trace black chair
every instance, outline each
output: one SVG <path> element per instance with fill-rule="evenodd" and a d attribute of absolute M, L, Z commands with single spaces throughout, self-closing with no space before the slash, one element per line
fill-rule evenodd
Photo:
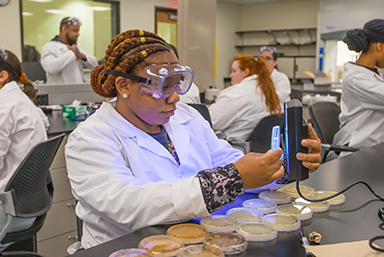
<path fill-rule="evenodd" d="M 309 105 L 309 113 L 311 117 L 314 128 L 316 132 L 322 143 L 322 147 L 324 152 L 322 163 L 326 161 L 326 157 L 329 151 L 335 151 L 336 153 L 340 153 L 340 151 L 345 151 L 354 152 L 358 150 L 358 149 L 346 146 L 341 146 L 332 144 L 334 136 L 339 129 L 340 122 L 338 118 L 341 111 L 339 105 L 333 102 L 325 101 L 319 101 Z"/>
<path fill-rule="evenodd" d="M 296 99 L 300 101 L 301 102 L 302 102 L 303 92 L 301 90 L 295 89 L 291 89 L 291 91 L 290 98 L 292 99 Z"/>
<path fill-rule="evenodd" d="M 0 214 L 1 217 L 5 217 L 5 223 L 0 225 L 0 252 L 10 245 L 14 243 L 23 241 L 32 237 L 40 230 L 43 225 L 46 215 L 52 204 L 53 190 L 53 186 L 49 168 L 65 135 L 64 133 L 44 142 L 40 143 L 34 146 L 18 167 L 14 174 L 6 186 L 5 191 L 0 194 L 0 200 L 5 211 Z M 14 218 L 23 219 L 28 219 L 35 218 L 31 227 L 19 231 L 7 233 L 14 219 Z M 12 252 L 1 252 L 0 256 L 41 256 L 32 252 L 22 252 L 18 253 Z"/>
<path fill-rule="evenodd" d="M 264 153 L 270 149 L 271 147 L 271 139 L 272 129 L 273 127 L 278 125 L 281 129 L 281 133 L 283 132 L 284 120 L 284 116 L 283 114 L 279 116 L 277 115 L 272 115 L 265 117 L 257 124 L 255 128 L 250 135 L 247 140 L 248 141 L 250 142 L 250 150 L 253 152 Z"/>
<path fill-rule="evenodd" d="M 198 111 L 209 123 L 212 128 L 212 124 L 210 114 L 208 109 L 206 105 L 202 104 L 196 104 L 188 103 L 188 105 L 192 107 Z"/>

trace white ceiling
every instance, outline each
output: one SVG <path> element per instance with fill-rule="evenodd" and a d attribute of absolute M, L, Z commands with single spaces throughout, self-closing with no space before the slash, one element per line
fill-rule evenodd
<path fill-rule="evenodd" d="M 223 2 L 238 4 L 244 4 L 261 3 L 280 2 L 298 1 L 300 0 L 218 0 L 216 1 Z M 313 0 L 306 0 L 309 1 L 315 1 Z"/>

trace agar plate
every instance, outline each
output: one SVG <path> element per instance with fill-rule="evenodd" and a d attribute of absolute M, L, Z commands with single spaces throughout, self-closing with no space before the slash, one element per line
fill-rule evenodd
<path fill-rule="evenodd" d="M 257 209 L 261 211 L 265 214 L 267 214 L 275 212 L 277 205 L 274 201 L 267 200 L 261 199 L 251 199 L 244 201 L 242 205 L 246 208 L 250 208 Z"/>
<path fill-rule="evenodd" d="M 132 248 L 128 249 L 123 249 L 115 252 L 108 256 L 111 257 L 133 257 L 137 256 L 142 257 L 154 257 L 155 255 L 149 251 L 142 249 L 135 248 Z"/>
<path fill-rule="evenodd" d="M 248 222 L 250 223 L 246 223 L 239 225 L 236 231 L 239 234 L 243 236 L 249 241 L 261 242 L 270 241 L 276 238 L 277 236 L 277 229 L 271 225 L 265 223 L 257 222 Z"/>
<path fill-rule="evenodd" d="M 277 204 L 286 204 L 291 203 L 292 199 L 292 196 L 286 192 L 278 191 L 263 191 L 257 196 L 261 199 L 273 201 Z"/>
<path fill-rule="evenodd" d="M 223 232 L 232 232 L 236 230 L 238 224 L 238 220 L 236 218 L 224 215 L 210 215 L 212 216 L 205 217 L 200 221 L 200 225 L 201 225 L 207 228 L 210 233 Z"/>
<path fill-rule="evenodd" d="M 295 216 L 284 214 L 270 214 L 268 215 L 267 215 L 262 218 L 263 222 L 273 226 L 278 230 L 276 231 L 282 231 L 287 232 L 296 230 L 300 228 L 301 226 L 301 222 Z"/>
<path fill-rule="evenodd" d="M 154 256 L 160 256 L 164 257 L 171 256 L 175 256 L 177 253 L 184 245 L 183 241 L 180 239 L 172 236 L 166 235 L 153 235 L 155 236 L 151 236 L 147 237 L 140 241 L 139 246 L 139 248 L 150 251 L 156 255 Z"/>
<path fill-rule="evenodd" d="M 185 247 L 178 252 L 177 257 L 224 257 L 224 255 L 222 251 L 218 248 L 214 246 L 203 245 L 199 244 L 200 245 L 192 245 Z"/>
<path fill-rule="evenodd" d="M 288 193 L 289 194 L 293 197 L 295 198 L 299 198 L 300 196 L 297 191 L 296 188 L 296 184 L 284 187 L 284 192 Z M 300 191 L 304 197 L 306 197 L 312 195 L 315 191 L 312 187 L 304 186 L 300 185 L 299 187 Z"/>
<path fill-rule="evenodd" d="M 313 212 L 309 207 L 301 205 L 295 204 L 288 204 L 286 205 L 277 206 L 276 213 L 281 214 L 286 214 L 295 216 L 297 218 L 302 221 L 303 220 L 307 220 L 313 217 Z"/>
<path fill-rule="evenodd" d="M 328 202 L 327 201 L 315 202 L 310 202 L 301 198 L 297 198 L 293 203 L 293 204 L 302 205 L 309 207 L 313 212 L 324 212 L 328 210 L 329 210 L 330 206 Z"/>
<path fill-rule="evenodd" d="M 256 222 L 261 220 L 261 218 L 263 215 L 262 211 L 255 209 L 248 208 L 244 208 L 238 207 L 240 208 L 233 208 L 227 211 L 226 215 L 232 217 L 236 218 L 240 224 L 248 222 Z"/>
<path fill-rule="evenodd" d="M 338 192 L 330 191 L 317 191 L 307 198 L 312 199 L 319 199 L 329 197 L 337 193 Z M 331 205 L 337 205 L 345 203 L 346 199 L 344 194 L 341 194 L 337 196 L 326 201 Z"/>
<path fill-rule="evenodd" d="M 204 238 L 203 243 L 205 245 L 213 246 L 217 247 L 225 254 L 237 254 L 242 252 L 246 250 L 247 248 L 248 243 L 246 239 L 241 235 L 234 233 L 211 233 L 213 234 L 209 234 Z"/>
<path fill-rule="evenodd" d="M 183 244 L 192 244 L 201 243 L 204 237 L 208 234 L 208 229 L 203 226 L 196 224 L 190 223 L 186 223 L 184 224 L 180 224 L 171 226 L 167 231 L 168 235 L 176 237 L 180 239 L 185 243 Z"/>

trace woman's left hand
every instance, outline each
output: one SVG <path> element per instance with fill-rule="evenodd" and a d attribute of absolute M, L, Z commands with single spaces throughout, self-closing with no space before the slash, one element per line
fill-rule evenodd
<path fill-rule="evenodd" d="M 321 161 L 321 154 L 322 150 L 321 146 L 321 142 L 314 131 L 311 123 L 308 123 L 308 139 L 303 139 L 301 142 L 302 146 L 308 147 L 309 149 L 308 153 L 298 153 L 296 156 L 298 160 L 302 161 L 303 166 L 307 167 L 310 173 L 311 173 L 318 169 L 319 166 Z"/>

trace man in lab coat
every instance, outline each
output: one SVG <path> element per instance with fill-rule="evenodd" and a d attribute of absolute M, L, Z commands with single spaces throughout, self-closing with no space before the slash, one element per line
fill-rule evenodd
<path fill-rule="evenodd" d="M 97 58 L 89 54 L 81 46 L 76 43 L 79 36 L 80 26 L 82 25 L 80 20 L 74 17 L 67 17 L 62 19 L 60 26 L 60 34 L 56 36 L 49 42 L 43 46 L 41 54 L 41 64 L 46 73 L 47 80 L 47 84 L 64 83 L 83 83 L 83 69 L 86 68 L 93 69 L 98 63 Z"/>

